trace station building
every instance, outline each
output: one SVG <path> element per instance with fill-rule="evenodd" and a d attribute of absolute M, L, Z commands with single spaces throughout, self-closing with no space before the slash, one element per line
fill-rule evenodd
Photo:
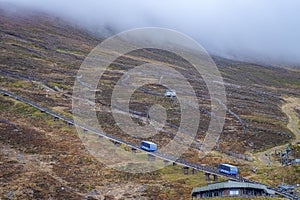
<path fill-rule="evenodd" d="M 217 183 L 209 184 L 210 185 L 204 187 L 194 188 L 191 195 L 193 200 L 204 198 L 218 197 L 222 198 L 223 197 L 246 197 L 269 196 L 273 196 L 275 195 L 275 191 L 268 189 L 266 186 L 259 184 L 250 183 L 233 181 L 229 180 L 229 181 Z"/>

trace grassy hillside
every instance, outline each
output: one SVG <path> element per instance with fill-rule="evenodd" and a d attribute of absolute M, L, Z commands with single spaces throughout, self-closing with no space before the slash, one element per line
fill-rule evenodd
<path fill-rule="evenodd" d="M 28 106 L 7 97 L 0 97 L 0 169 L 0 198 L 19 199 L 47 198 L 78 199 L 82 198 L 99 199 L 137 199 L 188 199 L 193 187 L 207 185 L 203 173 L 198 172 L 197 175 L 183 175 L 180 167 L 169 167 L 148 174 L 128 174 L 109 169 L 87 153 L 74 128 L 68 128 L 63 122 L 54 122 L 52 118 Z M 216 166 L 221 162 L 229 162 L 241 166 L 241 174 L 274 186 L 281 182 L 281 173 L 290 184 L 298 183 L 299 166 L 268 168 L 262 164 L 258 174 L 250 173 L 254 162 L 246 162 L 223 153 L 232 152 L 249 156 L 277 145 L 282 145 L 292 141 L 294 136 L 287 127 L 288 119 L 281 109 L 285 96 L 300 97 L 300 72 L 285 69 L 233 61 L 214 57 L 225 82 L 229 109 L 242 119 L 242 125 L 232 113 L 227 113 L 226 121 L 218 149 L 203 160 L 199 160 L 196 150 L 196 144 L 183 156 L 191 161 Z M 11 15 L 0 9 L 0 87 L 32 100 L 59 113 L 71 117 L 72 103 L 72 89 L 77 71 L 85 57 L 102 39 L 80 28 L 72 26 L 60 19 L 34 12 L 24 16 Z M 158 61 L 171 65 L 188 78 L 198 94 L 207 94 L 206 85 L 201 81 L 201 77 L 190 70 L 184 61 L 165 52 L 150 50 L 143 50 L 121 57 L 112 64 L 99 85 L 100 91 L 97 95 L 100 108 L 98 112 L 99 120 L 105 122 L 104 130 L 118 137 L 138 144 L 139 140 L 129 137 L 118 130 L 107 105 L 114 85 L 123 72 L 139 64 Z M 138 91 L 133 94 L 130 108 L 142 112 L 147 110 L 147 105 L 160 104 L 170 109 L 173 118 L 169 118 L 169 123 L 178 124 L 179 105 L 167 99 Z M 210 116 L 201 111 L 201 121 L 196 140 L 201 141 L 206 133 Z M 161 147 L 174 136 L 162 133 L 154 138 Z M 210 111 L 210 101 L 199 97 L 199 106 Z M 144 89 L 163 93 L 164 88 L 154 85 L 148 85 Z M 291 174 L 285 173 L 291 169 Z"/>

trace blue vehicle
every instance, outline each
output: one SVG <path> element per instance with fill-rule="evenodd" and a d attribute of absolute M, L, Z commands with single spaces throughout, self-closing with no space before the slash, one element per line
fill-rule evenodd
<path fill-rule="evenodd" d="M 238 174 L 238 168 L 235 166 L 228 164 L 220 164 L 219 167 L 219 172 L 221 173 L 230 174 L 228 175 L 233 175 L 237 176 Z"/>
<path fill-rule="evenodd" d="M 157 145 L 155 143 L 148 141 L 142 141 L 140 148 L 150 152 L 153 152 L 157 150 Z"/>

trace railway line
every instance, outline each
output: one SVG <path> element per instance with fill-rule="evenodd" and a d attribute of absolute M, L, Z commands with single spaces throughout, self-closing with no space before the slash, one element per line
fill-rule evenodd
<path fill-rule="evenodd" d="M 33 77 L 11 72 L 10 71 L 2 70 L 0 68 L 0 74 L 1 74 L 15 78 L 28 81 L 35 81 L 43 83 L 46 86 L 50 88 L 52 87 L 45 81 L 44 80 Z M 245 126 L 243 121 L 239 116 L 226 106 L 223 102 L 218 99 L 215 99 L 218 103 L 224 107 L 228 113 L 234 117 L 240 124 L 243 130 L 244 134 L 246 134 L 246 126 Z M 143 88 L 139 88 L 139 90 L 147 94 L 148 94 L 156 96 L 164 96 L 164 94 L 149 90 Z M 80 80 L 81 79 L 77 77 L 76 79 L 79 83 L 85 87 L 86 87 L 90 89 L 94 89 L 90 85 Z M 205 114 L 209 115 L 213 114 L 207 110 L 203 108 L 199 108 L 199 111 Z M 210 96 L 202 95 L 197 94 L 197 97 L 200 97 L 205 99 L 209 99 L 211 98 Z M 135 111 L 131 111 L 131 113 L 142 115 L 146 115 L 146 113 L 137 112 Z M 100 103 L 104 105 L 110 106 L 109 104 L 102 102 Z M 123 79 L 123 81 L 121 82 L 123 85 L 127 85 L 126 84 Z M 176 128 L 178 127 L 174 127 L 172 128 Z"/>
<path fill-rule="evenodd" d="M 244 134 L 246 134 L 247 131 L 243 121 L 238 115 L 238 114 L 235 113 L 224 104 L 220 99 L 215 98 L 212 100 L 215 100 L 219 104 L 224 107 L 224 108 L 228 114 L 232 115 L 240 124 L 243 129 Z M 146 88 L 140 88 L 137 90 L 139 90 L 147 94 L 153 95 L 156 96 L 164 96 L 164 94 L 162 93 L 157 92 L 145 89 Z M 211 96 L 204 95 L 198 94 L 196 94 L 196 96 L 202 98 L 210 100 L 211 98 Z M 212 113 L 203 108 L 199 108 L 199 111 L 209 115 L 213 114 L 215 113 Z M 130 88 L 130 85 L 126 84 L 126 80 L 129 79 L 129 74 L 126 79 L 121 81 L 121 84 L 127 87 L 128 88 Z"/>
<path fill-rule="evenodd" d="M 76 122 L 71 119 L 50 110 L 49 109 L 37 104 L 33 101 L 29 100 L 5 90 L 0 89 L 0 93 L 1 93 L 5 96 L 10 97 L 14 99 L 29 105 L 41 111 L 50 115 L 56 119 L 59 119 L 71 125 L 75 125 L 81 128 L 86 131 L 90 131 L 99 135 L 113 142 L 126 145 L 136 150 L 145 151 L 136 145 L 120 139 L 112 136 L 100 131 Z M 252 180 L 237 176 L 233 176 L 221 173 L 217 170 L 213 168 L 206 166 L 189 162 L 185 160 L 175 158 L 169 155 L 163 154 L 159 152 L 147 152 L 147 154 L 151 155 L 160 159 L 167 161 L 172 162 L 184 167 L 194 169 L 209 174 L 227 178 L 233 180 L 241 182 L 245 182 L 261 184 L 258 182 L 252 181 Z M 284 197 L 295 200 L 300 200 L 298 196 L 287 192 L 281 189 L 267 186 L 269 189 L 273 190 L 278 194 Z"/>

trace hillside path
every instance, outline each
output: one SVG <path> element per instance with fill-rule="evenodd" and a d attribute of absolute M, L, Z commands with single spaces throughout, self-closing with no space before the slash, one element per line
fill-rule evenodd
<path fill-rule="evenodd" d="M 289 143 L 293 144 L 297 144 L 295 143 L 300 142 L 300 119 L 297 115 L 295 108 L 300 107 L 300 98 L 292 97 L 284 97 L 284 99 L 286 102 L 287 103 L 283 104 L 281 108 L 283 112 L 287 115 L 288 119 L 288 123 L 287 126 L 289 130 L 293 133 L 295 138 Z M 286 144 L 278 146 L 277 146 L 262 152 L 257 153 L 255 157 L 257 157 L 257 160 L 263 163 L 267 164 L 268 161 L 266 156 L 264 155 L 267 153 L 273 152 L 276 150 L 281 150 L 283 149 L 288 145 Z M 272 165 L 274 164 L 276 163 L 272 163 Z"/>

